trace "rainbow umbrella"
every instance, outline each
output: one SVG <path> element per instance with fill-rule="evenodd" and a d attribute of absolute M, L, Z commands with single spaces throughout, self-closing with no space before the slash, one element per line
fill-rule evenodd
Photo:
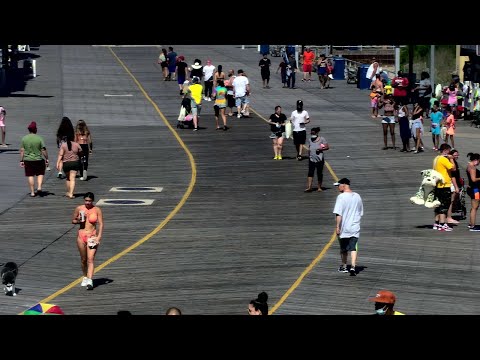
<path fill-rule="evenodd" d="M 64 315 L 64 313 L 61 308 L 56 305 L 52 304 L 42 303 L 38 303 L 29 309 L 23 312 L 22 315 Z"/>

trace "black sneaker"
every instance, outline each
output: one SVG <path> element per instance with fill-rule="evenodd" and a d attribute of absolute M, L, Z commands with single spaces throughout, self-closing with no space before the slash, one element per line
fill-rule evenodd
<path fill-rule="evenodd" d="M 338 272 L 345 273 L 349 272 L 348 271 L 346 267 L 347 266 L 342 266 L 342 265 L 338 268 Z"/>
<path fill-rule="evenodd" d="M 356 272 L 355 267 L 351 267 L 349 270 L 351 276 L 356 276 Z"/>
<path fill-rule="evenodd" d="M 87 282 L 86 286 L 86 290 L 93 290 L 93 283 L 92 279 L 87 279 L 86 284 Z"/>
<path fill-rule="evenodd" d="M 478 225 L 474 225 L 476 226 L 470 227 L 469 231 L 476 232 L 480 232 L 480 226 Z"/>

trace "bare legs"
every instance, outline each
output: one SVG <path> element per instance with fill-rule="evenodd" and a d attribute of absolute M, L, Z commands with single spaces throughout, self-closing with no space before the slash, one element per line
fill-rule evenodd
<path fill-rule="evenodd" d="M 35 196 L 34 186 L 35 182 L 34 176 L 30 176 L 28 177 L 28 181 L 30 192 L 30 196 Z M 43 180 L 44 176 L 42 175 L 38 175 L 37 178 L 37 191 L 41 191 L 42 189 Z"/>
<path fill-rule="evenodd" d="M 445 143 L 448 144 L 449 142 L 449 137 L 451 141 L 451 145 L 453 149 L 455 147 L 454 144 L 454 135 L 449 135 L 447 134 L 445 138 Z"/>
<path fill-rule="evenodd" d="M 356 266 L 357 252 L 358 251 L 350 251 L 351 257 L 351 267 L 353 268 Z M 341 252 L 341 258 L 342 264 L 345 268 L 346 267 L 348 258 L 348 252 Z"/>
<path fill-rule="evenodd" d="M 283 142 L 284 141 L 283 137 L 281 137 L 273 139 L 273 145 L 274 155 L 276 159 L 282 159 L 282 156 Z"/>
<path fill-rule="evenodd" d="M 383 132 L 384 148 L 385 149 L 387 149 L 388 148 L 387 143 L 387 134 L 388 136 L 387 130 L 390 129 L 391 140 L 393 148 L 394 149 L 396 148 L 395 143 L 395 123 L 391 124 L 393 123 L 386 124 L 388 123 L 382 123 Z"/>
<path fill-rule="evenodd" d="M 6 135 L 6 130 L 4 126 L 1 127 L 2 137 L 2 141 L 1 145 L 2 147 L 6 147 L 7 146 L 5 141 Z"/>
<path fill-rule="evenodd" d="M 98 247 L 91 249 L 86 246 L 88 245 L 84 243 L 80 237 L 77 237 L 77 246 L 80 254 L 82 271 L 83 275 L 88 278 L 92 279 L 94 272 L 94 261 L 96 252 Z"/>
<path fill-rule="evenodd" d="M 70 170 L 66 176 L 67 176 L 66 183 L 66 192 L 67 190 L 66 196 L 70 198 L 74 198 L 74 195 L 73 195 L 75 187 L 76 175 L 77 171 L 75 170 Z"/>
<path fill-rule="evenodd" d="M 469 219 L 469 225 L 471 226 L 475 226 L 476 222 L 476 218 L 477 212 L 479 206 L 480 200 L 473 200 L 472 198 L 471 203 L 471 207 Z"/>

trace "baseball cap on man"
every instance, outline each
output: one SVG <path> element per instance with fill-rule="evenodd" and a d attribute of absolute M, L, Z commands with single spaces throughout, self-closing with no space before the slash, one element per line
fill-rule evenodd
<path fill-rule="evenodd" d="M 339 180 L 333 184 L 335 186 L 339 186 L 341 184 L 350 185 L 350 180 L 346 178 L 343 178 Z"/>
<path fill-rule="evenodd" d="M 37 129 L 37 125 L 35 121 L 33 121 L 28 125 L 27 129 Z"/>
<path fill-rule="evenodd" d="M 387 290 L 381 290 L 375 295 L 377 296 L 368 299 L 369 301 L 381 303 L 390 304 L 395 304 L 396 298 L 396 296 L 391 292 Z"/>

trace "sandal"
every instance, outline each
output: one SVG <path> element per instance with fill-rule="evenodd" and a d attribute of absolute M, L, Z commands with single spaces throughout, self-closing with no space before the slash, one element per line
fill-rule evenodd
<path fill-rule="evenodd" d="M 307 193 L 308 193 L 312 192 L 312 189 L 310 188 L 308 188 L 303 191 Z"/>

